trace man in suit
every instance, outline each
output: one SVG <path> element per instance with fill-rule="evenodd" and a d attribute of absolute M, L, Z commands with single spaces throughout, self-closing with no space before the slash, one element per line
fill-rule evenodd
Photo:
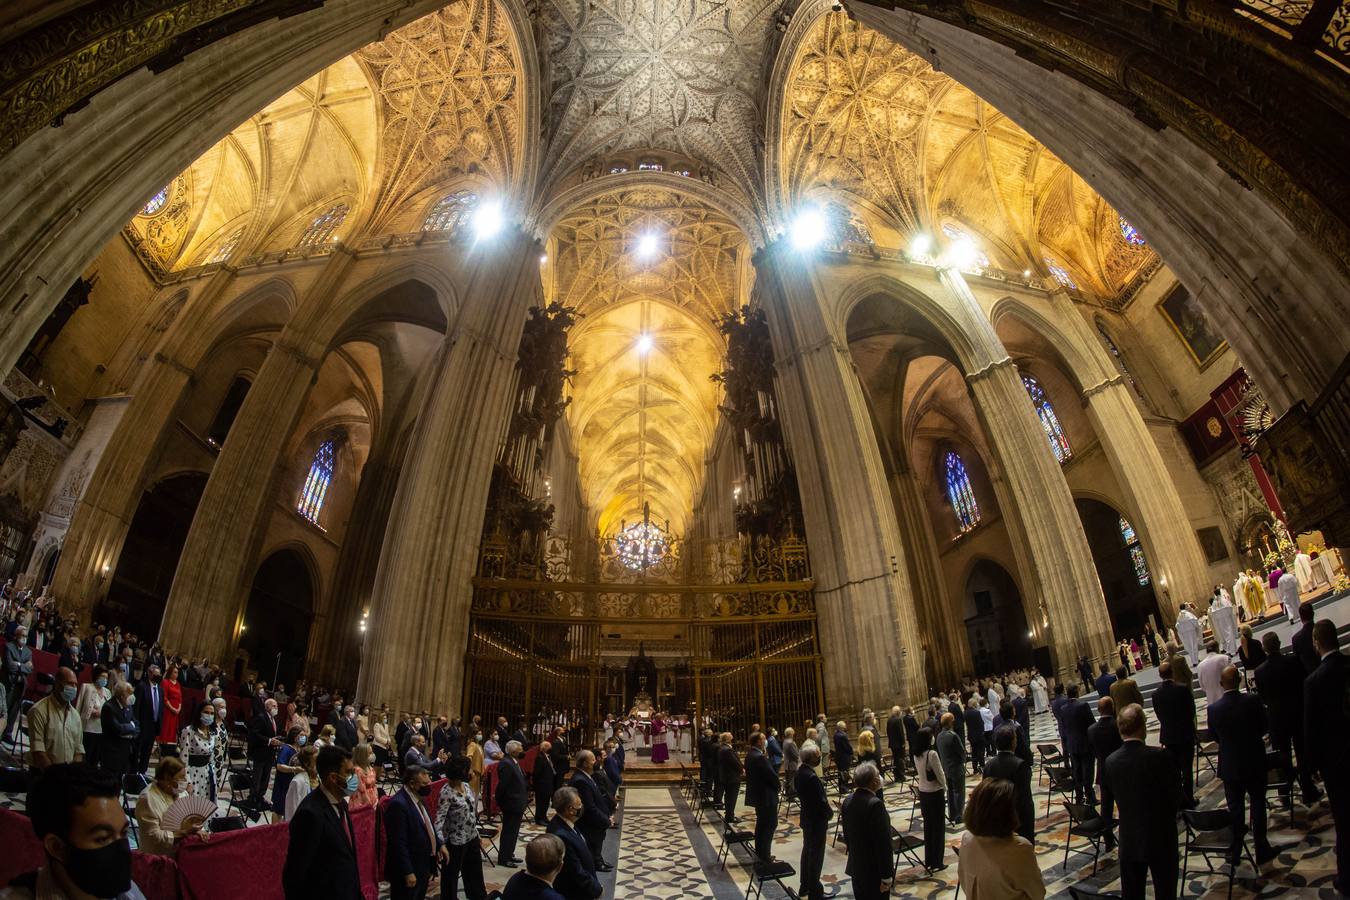
<path fill-rule="evenodd" d="M 320 786 L 309 793 L 297 808 L 288 825 L 289 841 L 282 877 L 286 900 L 306 900 L 321 896 L 327 900 L 363 900 L 358 866 L 356 837 L 348 811 L 347 800 L 357 789 L 358 785 L 350 753 L 335 745 L 320 748 L 316 763 Z"/>
<path fill-rule="evenodd" d="M 566 851 L 562 840 L 556 835 L 545 834 L 537 837 L 526 846 L 525 855 L 526 870 L 515 874 L 508 882 L 502 895 L 502 900 L 566 900 L 556 889 L 554 885 L 563 868 Z"/>
<path fill-rule="evenodd" d="M 954 717 L 953 728 L 954 732 L 964 745 L 967 738 L 965 717 L 959 694 L 952 693 L 948 699 L 947 710 Z"/>
<path fill-rule="evenodd" d="M 712 795 L 715 805 L 720 803 L 720 791 L 716 789 L 717 780 L 715 775 L 718 744 L 716 735 L 711 727 L 705 727 L 697 742 L 701 789 L 704 796 Z"/>
<path fill-rule="evenodd" d="M 892 754 L 894 782 L 904 782 L 905 736 L 904 723 L 899 706 L 893 706 L 886 723 L 886 730 L 889 748 Z"/>
<path fill-rule="evenodd" d="M 1321 620 L 1312 629 L 1315 651 L 1319 657 L 1319 664 L 1304 681 L 1304 740 L 1309 752 L 1308 762 L 1321 772 L 1334 822 L 1337 873 L 1333 885 L 1343 895 L 1350 893 L 1349 841 L 1341 841 L 1342 831 L 1350 822 L 1350 717 L 1345 706 L 1350 669 L 1340 649 L 1335 626 L 1330 620 Z M 1300 606 L 1300 611 L 1311 608 L 1311 602 Z"/>
<path fill-rule="evenodd" d="M 505 747 L 505 755 L 496 768 L 497 783 L 494 796 L 496 803 L 502 814 L 501 840 L 499 854 L 499 866 L 516 867 L 521 862 L 515 855 L 516 845 L 524 813 L 528 804 L 528 789 L 526 777 L 518 762 L 523 747 L 518 741 L 508 741 Z M 419 736 L 416 741 L 425 741 Z"/>
<path fill-rule="evenodd" d="M 159 667 L 152 665 L 148 668 L 147 677 L 137 686 L 135 706 L 137 719 L 140 725 L 141 742 L 135 768 L 136 772 L 144 773 L 147 769 L 152 749 L 159 733 L 164 706 L 164 698 Z M 261 798 L 261 792 L 254 795 Z"/>
<path fill-rule="evenodd" d="M 1279 635 L 1272 629 L 1262 636 L 1262 646 L 1268 657 L 1254 672 L 1256 691 L 1267 709 L 1272 749 L 1281 756 L 1289 772 L 1298 780 L 1305 805 L 1311 806 L 1320 799 L 1321 793 L 1313 782 L 1313 767 L 1309 764 L 1303 734 L 1305 669 L 1297 658 L 1282 654 Z"/>
<path fill-rule="evenodd" d="M 997 729 L 993 734 L 995 752 L 984 765 L 982 773 L 984 778 L 1002 778 L 1012 782 L 1015 788 L 1016 811 L 1019 822 L 1017 833 L 1035 844 L 1035 809 L 1032 788 L 1032 765 L 1015 753 L 1017 738 L 1017 726 L 1010 724 Z"/>
<path fill-rule="evenodd" d="M 1160 683 L 1152 697 L 1153 710 L 1159 722 L 1161 743 L 1173 757 L 1181 778 L 1183 808 L 1193 809 L 1196 805 L 1193 789 L 1193 770 L 1196 736 L 1196 709 L 1195 698 L 1190 686 L 1174 676 L 1171 661 L 1165 659 L 1159 666 Z"/>
<path fill-rule="evenodd" d="M 1107 822 L 1112 822 L 1114 815 L 1114 796 L 1105 778 L 1105 762 L 1123 743 L 1115 717 L 1115 705 L 1112 697 L 1103 697 L 1098 700 L 1099 719 L 1089 728 L 1088 734 L 1097 768 L 1097 784 L 1101 790 L 1101 818 Z M 1108 851 L 1115 845 L 1114 833 L 1108 831 L 1105 841 Z"/>
<path fill-rule="evenodd" d="M 584 805 L 578 792 L 570 787 L 562 787 L 557 790 L 551 799 L 555 814 L 547 824 L 547 833 L 556 836 L 566 846 L 562 869 L 553 882 L 553 888 L 567 900 L 594 900 L 602 895 L 602 886 L 596 874 L 595 863 L 585 839 L 577 829 L 577 824 L 584 811 Z"/>
<path fill-rule="evenodd" d="M 846 731 L 844 721 L 838 721 L 833 736 L 833 744 L 836 768 L 838 772 L 839 784 L 839 789 L 842 794 L 846 790 L 848 773 L 852 765 L 853 755 L 853 748 Z"/>
<path fill-rule="evenodd" d="M 1054 694 L 1050 702 L 1050 708 L 1062 746 L 1063 740 L 1063 728 L 1060 716 L 1063 706 L 1069 701 L 1064 692 L 1064 684 L 1061 682 L 1057 682 L 1054 687 Z M 1091 689 L 1089 679 L 1089 692 Z"/>
<path fill-rule="evenodd" d="M 965 729 L 968 736 L 973 767 L 973 772 L 978 773 L 983 767 L 987 751 L 983 726 L 983 716 L 981 715 L 978 698 L 973 696 L 969 701 L 963 714 L 965 721 Z"/>
<path fill-rule="evenodd" d="M 253 798 L 259 811 L 267 808 L 265 796 L 278 749 L 283 742 L 280 736 L 276 718 L 278 708 L 275 700 L 270 698 L 265 702 L 263 712 L 252 717 L 247 726 L 248 742 L 248 754 L 253 772 Z M 143 733 L 146 726 L 142 724 Z"/>
<path fill-rule="evenodd" d="M 1091 692 L 1093 688 L 1092 668 L 1091 664 L 1086 656 L 1080 656 L 1077 665 L 1077 670 L 1083 684 L 1083 690 L 1087 692 Z"/>
<path fill-rule="evenodd" d="M 437 720 L 432 732 L 431 746 L 433 755 L 438 755 L 442 752 L 447 753 L 447 758 L 452 755 L 449 749 L 449 725 L 447 717 L 441 715 Z"/>
<path fill-rule="evenodd" d="M 848 855 L 846 872 L 852 879 L 853 896 L 859 900 L 872 900 L 888 895 L 894 868 L 893 852 L 889 817 L 884 802 L 878 795 L 882 785 L 879 771 L 870 761 L 858 766 L 853 778 L 854 790 L 844 803 L 842 814 L 842 823 Z"/>
<path fill-rule="evenodd" d="M 947 791 L 948 819 L 955 824 L 961 823 L 964 810 L 965 795 L 964 780 L 966 756 L 964 743 L 955 731 L 954 726 L 957 717 L 951 712 L 944 712 L 941 718 L 941 729 L 936 739 L 936 750 L 946 779 Z"/>
<path fill-rule="evenodd" d="M 717 766 L 718 778 L 722 793 L 723 805 L 723 818 L 729 831 L 731 825 L 739 821 L 735 814 L 736 803 L 739 797 L 741 781 L 744 768 L 732 745 L 732 735 L 728 732 L 721 734 L 717 758 Z"/>
<path fill-rule="evenodd" d="M 1113 703 L 1114 709 L 1123 709 L 1132 703 L 1143 706 L 1143 699 L 1142 694 L 1135 680 L 1129 676 L 1129 671 L 1123 666 L 1116 668 L 1116 681 L 1110 686 L 1109 695 Z"/>
<path fill-rule="evenodd" d="M 1068 700 L 1061 708 L 1064 741 L 1063 748 L 1065 755 L 1070 758 L 1075 785 L 1075 802 L 1096 805 L 1093 786 L 1094 776 L 1094 759 L 1087 731 L 1095 721 L 1090 707 L 1080 699 L 1077 684 L 1070 684 L 1067 688 Z M 1102 695 L 1109 695 L 1109 690 Z"/>
<path fill-rule="evenodd" d="M 417 766 L 424 769 L 434 777 L 439 777 L 442 773 L 447 756 L 443 750 L 435 759 L 426 754 L 427 740 L 420 732 L 412 732 L 410 744 L 402 759 L 403 767 Z"/>
<path fill-rule="evenodd" d="M 535 756 L 531 777 L 536 800 L 535 825 L 546 826 L 548 823 L 548 807 L 554 791 L 557 774 L 549 754 L 553 745 L 548 741 L 544 741 Z"/>
<path fill-rule="evenodd" d="M 577 827 L 588 844 L 597 872 L 610 872 L 613 868 L 603 859 L 603 844 L 608 829 L 613 823 L 612 810 L 603 792 L 594 779 L 595 757 L 591 750 L 582 750 L 576 756 L 576 767 L 569 785 L 579 793 L 584 808 Z"/>
<path fill-rule="evenodd" d="M 802 764 L 794 774 L 794 787 L 800 806 L 800 825 L 803 841 L 799 868 L 801 880 L 799 895 L 807 900 L 823 900 L 824 892 L 820 877 L 823 866 L 828 826 L 834 812 L 828 801 L 823 783 L 814 769 L 822 760 L 818 749 L 809 747 L 802 753 Z"/>
<path fill-rule="evenodd" d="M 1143 900 L 1148 877 L 1151 873 L 1156 900 L 1176 900 L 1179 856 L 1177 820 L 1181 801 L 1180 779 L 1173 759 L 1167 750 L 1146 746 L 1147 726 L 1142 706 L 1133 704 L 1120 711 L 1116 724 L 1124 743 L 1107 758 L 1103 792 L 1109 789 L 1118 806 L 1118 839 L 1123 897 L 1127 900 Z"/>
<path fill-rule="evenodd" d="M 4 736 L 7 741 L 18 720 L 22 699 L 26 689 L 28 677 L 33 672 L 32 649 L 27 645 L 28 629 L 20 624 L 15 630 L 11 639 L 7 641 L 4 651 L 4 673 L 6 692 L 6 708 L 3 713 L 5 717 Z M 147 763 L 141 764 L 139 771 L 144 772 L 149 759 L 147 750 Z"/>
<path fill-rule="evenodd" d="M 403 788 L 392 796 L 383 809 L 382 817 L 385 833 L 386 859 L 384 877 L 390 884 L 390 900 L 424 900 L 431 874 L 437 870 L 437 864 L 448 861 L 448 851 L 443 845 L 423 801 L 431 790 L 431 778 L 427 770 L 412 765 L 404 770 L 402 778 Z"/>
<path fill-rule="evenodd" d="M 1319 667 L 1321 658 L 1316 649 L 1313 638 L 1314 624 L 1314 609 L 1312 603 L 1302 603 L 1299 608 L 1299 618 L 1302 624 L 1301 629 L 1292 637 L 1292 646 L 1294 654 L 1302 663 L 1306 673 L 1311 673 Z"/>
<path fill-rule="evenodd" d="M 765 751 L 766 740 L 763 732 L 755 732 L 750 737 L 750 746 L 745 757 L 746 785 L 746 801 L 755 811 L 755 854 L 763 861 L 771 861 L 772 842 L 777 822 L 777 813 L 779 798 L 779 779 Z"/>
<path fill-rule="evenodd" d="M 1208 709 L 1208 724 L 1219 745 L 1218 774 L 1224 785 L 1225 798 L 1233 820 L 1233 852 L 1235 859 L 1240 853 L 1246 826 L 1246 801 L 1251 803 L 1250 827 L 1253 834 L 1258 866 L 1276 857 L 1278 851 L 1270 845 L 1266 833 L 1267 819 L 1266 810 L 1267 764 L 1264 742 L 1267 726 L 1265 707 L 1255 695 L 1239 692 L 1240 674 L 1237 668 L 1230 665 L 1220 675 L 1222 694 Z"/>
<path fill-rule="evenodd" d="M 463 755 L 463 733 L 461 727 L 461 718 L 457 716 L 452 718 L 446 731 L 446 750 L 450 759 Z"/>
<path fill-rule="evenodd" d="M 356 709 L 349 705 L 344 707 L 335 729 L 335 736 L 334 741 L 337 745 L 349 751 L 353 750 L 359 741 L 359 736 L 356 721 Z"/>
<path fill-rule="evenodd" d="M 1110 687 L 1116 680 L 1116 676 L 1112 674 L 1107 664 L 1103 663 L 1101 666 L 1101 673 L 1095 682 L 1096 693 L 1100 696 L 1108 696 L 1110 692 Z M 1074 696 L 1071 692 L 1070 696 Z"/>
<path fill-rule="evenodd" d="M 902 720 L 904 725 L 906 741 L 908 746 L 912 747 L 920 728 L 917 718 L 914 716 L 912 708 L 906 707 Z"/>

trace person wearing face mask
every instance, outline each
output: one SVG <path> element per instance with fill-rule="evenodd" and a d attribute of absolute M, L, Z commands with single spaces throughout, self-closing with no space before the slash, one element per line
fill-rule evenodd
<path fill-rule="evenodd" d="M 372 725 L 372 737 L 370 741 L 377 765 L 382 769 L 390 758 L 390 751 L 391 739 L 388 722 L 388 714 L 382 712 L 375 720 Z"/>
<path fill-rule="evenodd" d="M 556 790 L 551 799 L 555 814 L 547 825 L 547 832 L 562 841 L 566 849 L 562 870 L 554 880 L 553 887 L 567 900 L 594 900 L 602 895 L 602 886 L 596 874 L 595 862 L 585 839 L 577 828 L 584 809 L 584 805 L 579 793 L 572 787 L 563 787 Z"/>
<path fill-rule="evenodd" d="M 275 773 L 271 797 L 271 804 L 274 810 L 283 809 L 291 781 L 304 770 L 297 758 L 300 750 L 306 745 L 306 737 L 299 728 L 290 728 L 287 733 L 285 741 L 278 751 L 275 766 Z"/>
<path fill-rule="evenodd" d="M 306 797 L 318 787 L 317 759 L 321 748 L 311 745 L 300 748 L 291 761 L 297 770 L 295 776 L 288 782 L 286 792 L 279 803 L 273 803 L 283 819 L 289 821 Z"/>
<path fill-rule="evenodd" d="M 4 676 L 6 683 L 7 706 L 4 738 L 8 740 L 18 720 L 21 702 L 27 685 L 27 680 L 33 669 L 31 648 L 27 646 L 28 629 L 21 624 L 15 630 L 11 640 L 7 641 L 4 651 Z"/>
<path fill-rule="evenodd" d="M 223 790 L 229 774 L 229 760 L 228 755 L 230 736 L 228 725 L 228 709 L 226 700 L 222 697 L 216 697 L 209 703 L 215 718 L 213 727 L 215 735 L 215 750 L 214 754 L 216 785 L 216 793 L 218 797 Z"/>
<path fill-rule="evenodd" d="M 80 685 L 75 703 L 82 723 L 84 753 L 86 762 L 97 767 L 100 763 L 99 756 L 102 740 L 102 709 L 112 696 L 107 671 L 102 664 L 94 665 L 92 681 Z"/>
<path fill-rule="evenodd" d="M 139 683 L 136 689 L 136 711 L 141 733 L 141 743 L 134 771 L 143 773 L 147 770 L 153 745 L 158 736 L 165 709 L 164 693 L 160 681 L 160 669 L 156 666 L 150 666 L 147 672 L 147 678 Z"/>
<path fill-rule="evenodd" d="M 424 900 L 431 874 L 438 869 L 436 864 L 448 861 L 448 852 L 443 845 L 424 803 L 431 790 L 431 776 L 424 768 L 415 765 L 406 767 L 402 777 L 403 789 L 394 794 L 384 808 L 383 817 L 387 850 L 384 877 L 390 884 L 391 900 Z"/>
<path fill-rule="evenodd" d="M 179 755 L 187 762 L 187 777 L 190 793 L 214 800 L 216 796 L 215 749 L 216 732 L 214 707 L 209 704 L 203 704 L 192 717 L 189 724 L 183 728 L 178 738 Z"/>
<path fill-rule="evenodd" d="M 469 785 L 475 795 L 479 795 L 485 763 L 484 758 L 483 739 L 481 731 L 476 730 L 471 734 L 465 754 L 469 762 Z"/>
<path fill-rule="evenodd" d="M 167 830 L 161 825 L 163 815 L 184 792 L 185 782 L 185 766 L 179 758 L 166 755 L 156 766 L 154 779 L 150 787 L 141 794 L 137 801 L 135 813 L 138 826 L 138 849 L 142 852 L 173 857 L 181 839 L 201 829 L 200 823 L 186 822 L 174 831 Z"/>
<path fill-rule="evenodd" d="M 99 754 L 100 765 L 103 770 L 120 778 L 129 773 L 138 752 L 140 741 L 140 727 L 133 708 L 134 698 L 133 688 L 128 682 L 120 681 L 112 691 L 112 697 L 101 710 L 101 744 Z"/>
<path fill-rule="evenodd" d="M 282 743 L 276 718 L 278 707 L 276 701 L 269 698 L 264 705 L 263 712 L 253 716 L 248 725 L 248 753 L 252 767 L 254 780 L 252 796 L 258 801 L 260 809 L 265 807 L 264 799 L 277 752 Z"/>
<path fill-rule="evenodd" d="M 84 761 L 83 732 L 80 716 L 74 706 L 78 693 L 78 684 L 74 671 L 62 666 L 57 670 L 54 687 L 49 695 L 29 709 L 27 719 L 31 742 L 31 756 L 33 769 L 43 769 L 54 764 Z"/>
<path fill-rule="evenodd" d="M 327 900 L 363 900 L 356 850 L 357 842 L 347 806 L 347 798 L 354 794 L 358 786 L 350 753 L 338 747 L 326 747 L 317 755 L 316 770 L 319 780 L 319 789 L 312 792 L 302 801 L 289 822 L 289 840 L 282 878 L 285 897 L 289 900 L 307 900 L 321 896 Z"/>
<path fill-rule="evenodd" d="M 129 823 L 120 803 L 121 784 L 113 777 L 84 765 L 56 764 L 43 771 L 28 792 L 28 814 L 46 857 L 43 867 L 12 880 L 8 888 L 0 889 L 0 900 L 29 900 L 37 898 L 144 900 L 144 895 L 131 878 L 132 857 L 128 835 Z"/>

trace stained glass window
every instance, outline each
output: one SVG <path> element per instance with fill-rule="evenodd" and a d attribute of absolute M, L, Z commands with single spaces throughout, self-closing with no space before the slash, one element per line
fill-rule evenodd
<path fill-rule="evenodd" d="M 237 230 L 221 243 L 206 261 L 206 264 L 210 264 L 228 262 L 241 240 L 243 235 L 243 228 Z"/>
<path fill-rule="evenodd" d="M 674 174 L 683 177 L 691 177 L 691 171 L 687 168 L 682 167 L 672 170 L 672 174 Z"/>
<path fill-rule="evenodd" d="M 466 190 L 459 190 L 443 197 L 433 205 L 423 224 L 423 231 L 434 232 L 456 231 L 467 222 L 478 204 L 479 198 L 476 193 Z"/>
<path fill-rule="evenodd" d="M 1136 578 L 1141 586 L 1147 586 L 1150 582 L 1150 575 L 1144 555 L 1134 529 L 1127 519 L 1121 515 L 1119 522 L 1119 526 L 1126 549 L 1130 556 Z"/>
<path fill-rule="evenodd" d="M 1122 236 L 1127 243 L 1137 246 L 1142 246 L 1146 244 L 1145 240 L 1138 230 L 1123 217 L 1119 217 L 1119 226 Z"/>
<path fill-rule="evenodd" d="M 987 268 L 991 266 L 991 260 L 974 238 L 962 229 L 952 223 L 944 223 L 941 228 L 942 232 L 947 239 L 953 243 L 966 242 L 974 249 L 974 258 L 975 264 L 982 268 Z"/>
<path fill-rule="evenodd" d="M 638 166 L 638 171 L 651 171 L 660 172 L 664 170 L 664 166 L 660 163 L 654 162 L 641 162 Z"/>
<path fill-rule="evenodd" d="M 143 208 L 139 214 L 143 216 L 153 216 L 163 209 L 167 202 L 170 188 L 165 186 L 152 197 Z"/>
<path fill-rule="evenodd" d="M 945 473 L 948 496 L 958 520 L 960 531 L 965 532 L 975 527 L 980 522 L 980 512 L 974 494 L 972 485 L 961 457 L 955 451 L 948 451 L 945 456 Z"/>
<path fill-rule="evenodd" d="M 669 540 L 664 530 L 653 522 L 637 522 L 624 528 L 617 534 L 616 541 L 619 557 L 625 566 L 634 570 L 646 569 L 661 561 L 669 552 Z"/>
<path fill-rule="evenodd" d="M 1052 450 L 1061 464 L 1071 458 L 1072 452 L 1052 405 L 1038 382 L 1032 376 L 1023 374 L 1022 378 Z"/>
<path fill-rule="evenodd" d="M 306 229 L 298 241 L 299 247 L 317 246 L 333 240 L 336 230 L 342 225 L 349 210 L 347 204 L 339 203 L 316 217 Z"/>
<path fill-rule="evenodd" d="M 334 473 L 336 447 L 333 439 L 327 439 L 321 443 L 315 454 L 299 499 L 297 510 L 303 517 L 317 525 L 323 504 Z"/>
<path fill-rule="evenodd" d="M 1047 270 L 1056 281 L 1061 285 L 1076 289 L 1077 285 L 1075 281 L 1066 269 L 1047 257 L 1043 261 Z"/>
<path fill-rule="evenodd" d="M 1139 393 L 1139 388 L 1123 357 L 1122 353 L 1104 324 L 1098 319 L 1097 328 L 1108 350 L 1112 355 L 1119 370 L 1127 379 L 1136 393 Z"/>
<path fill-rule="evenodd" d="M 629 170 L 628 166 L 620 164 L 611 167 L 610 174 L 623 174 L 628 172 Z"/>

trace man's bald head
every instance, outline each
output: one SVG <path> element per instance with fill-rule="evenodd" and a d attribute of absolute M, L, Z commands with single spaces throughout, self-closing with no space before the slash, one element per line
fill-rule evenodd
<path fill-rule="evenodd" d="M 1100 716 L 1113 716 L 1115 712 L 1114 703 L 1113 699 L 1109 696 L 1105 696 L 1099 699 L 1098 706 L 1098 711 Z"/>
<path fill-rule="evenodd" d="M 1240 676 L 1239 671 L 1236 666 L 1229 665 L 1223 670 L 1220 677 L 1220 682 L 1221 686 L 1225 691 L 1236 690 L 1240 683 Z"/>
<path fill-rule="evenodd" d="M 1119 714 L 1117 718 L 1117 727 L 1123 739 L 1128 740 L 1145 740 L 1147 735 L 1147 723 L 1142 706 L 1136 703 L 1130 703 Z"/>

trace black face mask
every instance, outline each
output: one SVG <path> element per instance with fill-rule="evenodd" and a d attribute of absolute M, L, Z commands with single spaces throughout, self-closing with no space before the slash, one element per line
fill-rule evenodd
<path fill-rule="evenodd" d="M 129 841 L 125 838 L 96 849 L 83 849 L 67 845 L 66 873 L 77 887 L 87 893 L 100 898 L 112 898 L 129 890 L 131 885 L 132 859 Z"/>
<path fill-rule="evenodd" d="M 432 793 L 432 789 L 430 785 L 425 785 L 418 788 L 417 792 L 420 796 L 427 797 Z"/>

